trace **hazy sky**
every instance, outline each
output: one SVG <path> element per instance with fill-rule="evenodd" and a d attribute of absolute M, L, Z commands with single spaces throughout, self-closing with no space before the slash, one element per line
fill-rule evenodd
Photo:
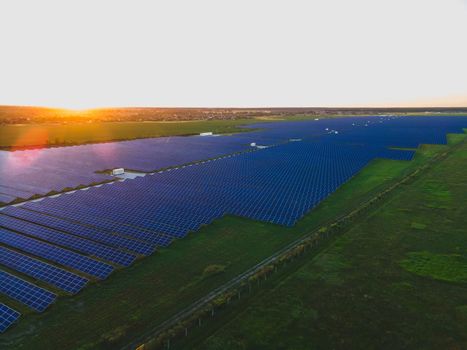
<path fill-rule="evenodd" d="M 26 104 L 78 108 L 104 106 L 280 106 L 467 105 L 467 0 L 236 0 L 90 1 L 0 0 L 0 104 Z"/>

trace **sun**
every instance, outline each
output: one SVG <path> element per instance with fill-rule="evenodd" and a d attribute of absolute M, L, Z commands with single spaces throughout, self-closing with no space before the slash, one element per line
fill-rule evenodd
<path fill-rule="evenodd" d="M 70 112 L 79 113 L 85 112 L 90 110 L 98 108 L 97 106 L 89 104 L 90 103 L 80 102 L 73 102 L 71 103 L 64 103 L 57 106 L 55 107 L 57 108 L 65 110 Z"/>

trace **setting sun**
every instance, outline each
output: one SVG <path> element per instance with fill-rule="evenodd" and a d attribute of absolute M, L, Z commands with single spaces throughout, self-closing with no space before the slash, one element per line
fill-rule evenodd
<path fill-rule="evenodd" d="M 86 112 L 93 109 L 97 108 L 97 106 L 93 106 L 93 107 L 90 106 L 85 104 L 81 104 L 77 103 L 78 104 L 70 104 L 66 106 L 54 106 L 53 107 L 57 107 L 70 112 L 73 113 L 81 113 Z M 48 107 L 52 107 L 52 106 L 45 106 Z"/>

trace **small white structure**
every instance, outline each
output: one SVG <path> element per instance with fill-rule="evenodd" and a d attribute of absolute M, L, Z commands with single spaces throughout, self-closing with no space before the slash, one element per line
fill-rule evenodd
<path fill-rule="evenodd" d="M 123 175 L 125 172 L 124 168 L 117 168 L 112 170 L 112 175 L 115 176 L 119 175 Z"/>
<path fill-rule="evenodd" d="M 202 136 L 212 136 L 213 134 L 213 132 L 203 132 L 198 135 Z"/>
<path fill-rule="evenodd" d="M 330 130 L 328 129 L 330 128 L 325 128 L 326 131 Z"/>
<path fill-rule="evenodd" d="M 252 147 L 256 147 L 256 143 L 255 142 L 251 142 L 253 143 L 250 143 L 251 148 Z"/>
<path fill-rule="evenodd" d="M 318 121 L 319 121 L 319 118 L 316 118 L 313 120 Z"/>

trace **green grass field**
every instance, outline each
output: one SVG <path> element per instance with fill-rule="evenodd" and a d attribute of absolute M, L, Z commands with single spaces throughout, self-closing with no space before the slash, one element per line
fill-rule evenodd
<path fill-rule="evenodd" d="M 214 320 L 193 333 L 191 337 L 174 344 L 173 348 L 213 350 L 257 349 L 467 349 L 467 143 L 463 142 L 461 147 L 440 162 L 435 164 L 413 181 L 398 188 L 380 205 L 352 224 L 351 228 L 317 255 L 304 257 L 289 267 L 289 273 L 278 273 L 246 301 L 230 306 Z M 368 167 L 363 173 L 325 204 L 335 203 L 338 196 L 347 193 L 352 183 L 371 184 L 373 169 Z M 426 154 L 442 150 L 442 146 L 424 147 Z M 450 139 L 459 141 L 462 135 Z"/>
<path fill-rule="evenodd" d="M 439 151 L 446 150 L 447 146 L 422 146 L 418 151 L 415 160 L 411 162 L 384 160 L 375 160 L 350 181 L 343 186 L 291 229 L 236 217 L 225 217 L 165 249 L 136 263 L 131 267 L 116 272 L 108 280 L 91 285 L 78 295 L 61 297 L 56 304 L 43 314 L 33 314 L 19 304 L 10 305 L 23 313 L 23 319 L 0 338 L 0 348 L 31 349 L 67 349 L 71 348 L 90 349 L 113 349 L 132 340 L 136 336 L 150 329 L 181 309 L 273 253 L 288 243 L 364 201 L 377 191 Z M 212 264 L 225 266 L 225 271 L 215 274 L 206 273 L 205 269 Z"/>
<path fill-rule="evenodd" d="M 232 133 L 246 131 L 239 125 L 246 125 L 259 122 L 253 118 L 244 120 L 223 120 L 201 121 L 171 122 L 118 122 L 96 123 L 50 124 L 31 124 L 9 125 L 0 125 L 0 148 L 6 149 L 30 147 L 69 145 L 110 141 L 166 136 L 191 135 L 209 131 L 216 133 Z"/>

